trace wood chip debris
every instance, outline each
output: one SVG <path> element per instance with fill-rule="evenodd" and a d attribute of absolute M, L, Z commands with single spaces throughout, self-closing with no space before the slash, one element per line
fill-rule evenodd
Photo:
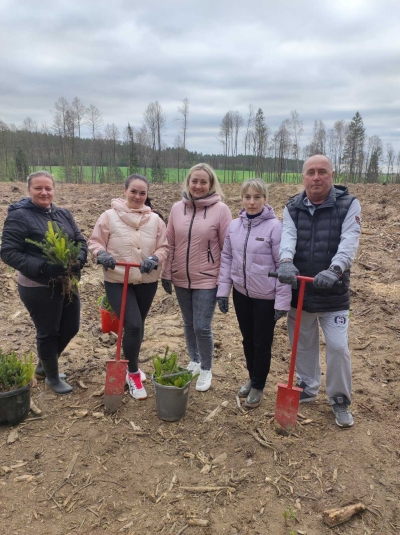
<path fill-rule="evenodd" d="M 334 527 L 347 521 L 353 516 L 358 513 L 362 512 L 366 510 L 366 506 L 361 502 L 356 503 L 342 508 L 325 510 L 322 516 L 323 522 L 330 527 Z"/>
<path fill-rule="evenodd" d="M 7 440 L 7 444 L 13 444 L 19 438 L 18 429 L 13 429 L 9 434 Z"/>
<path fill-rule="evenodd" d="M 38 407 L 37 406 L 31 398 L 30 405 L 30 411 L 34 413 L 34 414 L 39 416 L 40 415 L 42 414 L 42 410 Z"/>

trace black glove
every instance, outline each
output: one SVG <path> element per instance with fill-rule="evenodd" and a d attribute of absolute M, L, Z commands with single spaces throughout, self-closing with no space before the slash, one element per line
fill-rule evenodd
<path fill-rule="evenodd" d="M 217 297 L 217 301 L 218 305 L 220 311 L 224 314 L 228 313 L 229 307 L 229 298 L 227 297 Z"/>
<path fill-rule="evenodd" d="M 160 281 L 162 282 L 162 286 L 165 292 L 171 295 L 172 295 L 172 284 L 171 280 L 163 279 Z"/>
<path fill-rule="evenodd" d="M 280 262 L 279 267 L 277 272 L 278 274 L 278 278 L 279 282 L 287 284 L 291 284 L 293 289 L 297 289 L 297 281 L 296 277 L 299 273 L 298 269 L 294 266 L 293 262 L 291 261 Z"/>
<path fill-rule="evenodd" d="M 314 287 L 321 289 L 328 289 L 332 288 L 335 283 L 340 279 L 340 275 L 336 272 L 330 269 L 324 270 L 318 273 L 314 278 L 313 283 Z"/>
<path fill-rule="evenodd" d="M 156 255 L 152 255 L 141 262 L 140 268 L 140 272 L 149 274 L 153 269 L 157 269 L 158 263 L 158 258 Z"/>
<path fill-rule="evenodd" d="M 62 276 L 66 274 L 67 272 L 66 268 L 61 264 L 55 264 L 48 262 L 47 262 L 43 265 L 42 269 L 42 273 L 46 275 L 47 277 L 52 278 L 57 278 Z"/>
<path fill-rule="evenodd" d="M 71 269 L 72 273 L 79 275 L 81 270 L 83 269 L 84 263 L 85 262 L 81 261 L 77 260 L 79 261 L 73 265 Z"/>
<path fill-rule="evenodd" d="M 97 256 L 97 264 L 102 264 L 106 272 L 107 271 L 109 267 L 110 269 L 114 270 L 116 266 L 116 261 L 113 256 L 108 253 L 108 252 L 104 250 L 100 250 Z"/>
<path fill-rule="evenodd" d="M 274 320 L 276 322 L 280 319 L 286 316 L 288 311 L 280 310 L 275 309 Z"/>

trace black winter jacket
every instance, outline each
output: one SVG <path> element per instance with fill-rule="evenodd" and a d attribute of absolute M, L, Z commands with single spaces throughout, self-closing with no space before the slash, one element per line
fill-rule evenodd
<path fill-rule="evenodd" d="M 26 197 L 8 207 L 8 215 L 5 221 L 3 230 L 0 253 L 0 257 L 4 262 L 20 272 L 25 276 L 34 281 L 43 284 L 49 284 L 49 278 L 42 273 L 42 268 L 47 261 L 41 249 L 36 246 L 25 241 L 27 237 L 38 242 L 42 242 L 48 229 L 48 221 L 55 221 L 68 235 L 76 243 L 81 243 L 81 250 L 78 258 L 82 263 L 86 262 L 87 254 L 87 245 L 85 239 L 78 228 L 69 210 L 52 205 L 48 210 L 34 205 L 30 198 Z"/>

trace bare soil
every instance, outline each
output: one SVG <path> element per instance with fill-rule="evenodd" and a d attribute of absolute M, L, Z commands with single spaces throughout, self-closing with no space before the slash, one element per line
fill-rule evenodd
<path fill-rule="evenodd" d="M 286 381 L 290 351 L 284 319 L 277 324 L 272 369 L 261 407 L 248 412 L 237 406 L 235 394 L 247 377 L 237 322 L 232 307 L 225 317 L 217 309 L 214 321 L 215 345 L 214 377 L 211 391 L 200 393 L 191 388 L 187 415 L 177 423 L 162 422 L 156 414 L 154 388 L 148 383 L 149 398 L 137 403 L 127 393 L 117 414 L 109 415 L 103 409 L 101 391 L 105 377 L 105 361 L 115 356 L 115 337 L 101 333 L 97 298 L 103 294 L 102 271 L 91 263 L 84 270 L 80 288 L 82 300 L 81 330 L 61 357 L 61 365 L 74 389 L 73 394 L 60 398 L 40 382 L 32 389 L 32 400 L 42 411 L 40 417 L 31 412 L 27 420 L 17 427 L 18 439 L 8 445 L 10 427 L 0 426 L 0 534 L 38 535 L 119 533 L 126 534 L 228 534 L 320 535 L 331 534 L 400 534 L 400 410 L 399 391 L 400 362 L 399 349 L 400 325 L 399 289 L 400 187 L 387 185 L 350 185 L 350 191 L 357 195 L 363 207 L 363 234 L 353 271 L 350 340 L 353 363 L 354 395 L 352 409 L 356 421 L 353 429 L 341 430 L 336 425 L 323 388 L 317 401 L 301 407 L 296 434 L 287 439 L 276 433 L 273 416 L 278 382 Z M 179 310 L 175 296 L 166 295 L 160 285 L 148 319 L 140 366 L 150 376 L 152 355 L 163 353 L 166 345 L 179 353 L 181 365 L 188 362 Z M 22 354 L 35 350 L 34 328 L 18 296 L 14 270 L 0 263 L 0 347 L 6 351 L 13 349 Z M 99 214 L 110 206 L 110 198 L 121 195 L 121 185 L 58 185 L 55 203 L 70 209 L 88 238 Z M 322 511 L 361 501 L 368 509 L 332 530 L 322 523 Z M 157 207 L 167 216 L 171 205 L 181 197 L 179 185 L 153 186 L 150 192 Z M 0 222 L 4 221 L 8 205 L 25 195 L 25 185 L 0 183 Z M 271 185 L 269 201 L 280 217 L 285 203 L 301 186 Z M 239 184 L 224 187 L 228 204 L 235 215 L 240 207 Z M 219 406 L 214 418 L 205 418 Z M 135 432 L 131 422 L 141 429 Z"/>

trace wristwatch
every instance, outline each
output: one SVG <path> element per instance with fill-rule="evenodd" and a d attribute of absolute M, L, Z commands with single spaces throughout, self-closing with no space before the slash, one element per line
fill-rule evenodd
<path fill-rule="evenodd" d="M 342 269 L 337 265 L 331 265 L 328 269 L 336 273 L 339 278 L 341 278 L 343 274 Z"/>

